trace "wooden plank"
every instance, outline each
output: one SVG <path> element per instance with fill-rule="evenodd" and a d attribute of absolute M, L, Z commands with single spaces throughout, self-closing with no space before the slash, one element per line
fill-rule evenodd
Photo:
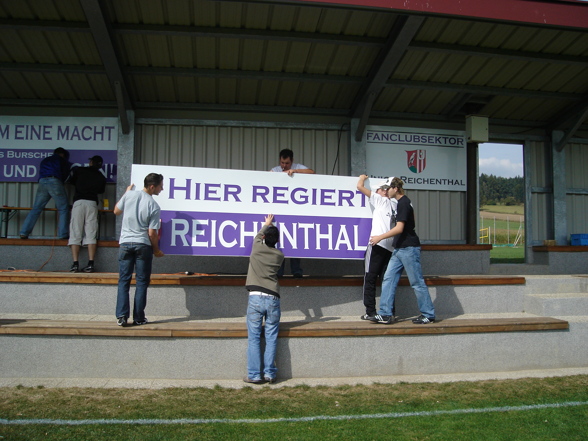
<path fill-rule="evenodd" d="M 533 246 L 532 248 L 534 252 L 588 252 L 588 246 L 576 246 L 568 245 L 570 246 L 562 245 L 557 245 L 553 246 Z"/>
<path fill-rule="evenodd" d="M 59 239 L 55 238 L 51 239 L 37 239 L 28 237 L 28 239 L 12 238 L 0 238 L 0 246 L 4 245 L 9 246 L 59 246 L 68 247 L 68 239 Z M 104 240 L 98 240 L 97 245 L 99 248 L 104 247 L 111 248 L 115 247 L 118 248 L 120 244 L 116 241 Z"/>
<path fill-rule="evenodd" d="M 443 320 L 427 325 L 415 325 L 409 320 L 400 321 L 391 325 L 384 325 L 363 321 L 339 321 L 281 322 L 279 336 L 291 338 L 310 337 L 372 336 L 415 335 L 439 335 L 465 333 L 514 332 L 568 330 L 569 326 L 568 321 L 547 317 L 534 317 L 530 318 L 458 319 Z M 174 338 L 247 338 L 246 323 L 208 322 L 189 321 L 185 322 L 155 322 L 140 326 L 118 327 L 115 322 L 90 322 L 47 320 L 5 320 L 0 320 L 0 334 L 9 335 L 78 336 L 132 337 L 143 338 L 153 337 Z"/>
<path fill-rule="evenodd" d="M 16 271 L 0 271 L 0 282 L 9 283 L 47 283 L 70 284 L 97 284 L 116 285 L 118 281 L 118 273 L 87 273 Z M 229 276 L 225 275 L 187 275 L 181 273 L 177 274 L 152 274 L 151 285 L 204 286 L 245 286 L 246 275 Z M 473 276 L 461 275 L 459 276 L 425 276 L 425 280 L 428 286 L 509 285 L 525 285 L 525 278 L 520 276 L 511 276 L 477 275 Z M 337 277 L 307 276 L 300 279 L 285 277 L 280 279 L 280 285 L 284 287 L 291 286 L 304 286 L 308 287 L 327 286 L 363 286 L 363 275 Z M 402 277 L 399 283 L 400 286 L 410 286 L 407 277 Z M 134 277 L 131 283 L 135 283 Z"/>
<path fill-rule="evenodd" d="M 476 244 L 472 245 L 466 244 L 421 244 L 421 251 L 486 251 L 486 250 L 490 251 L 492 248 L 492 244 Z"/>

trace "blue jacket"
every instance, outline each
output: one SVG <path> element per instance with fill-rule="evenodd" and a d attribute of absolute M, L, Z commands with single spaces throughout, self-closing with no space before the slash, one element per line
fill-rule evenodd
<path fill-rule="evenodd" d="M 54 177 L 59 178 L 63 183 L 69 177 L 70 164 L 68 161 L 57 154 L 53 154 L 52 156 L 47 157 L 41 161 L 40 166 L 40 178 Z"/>

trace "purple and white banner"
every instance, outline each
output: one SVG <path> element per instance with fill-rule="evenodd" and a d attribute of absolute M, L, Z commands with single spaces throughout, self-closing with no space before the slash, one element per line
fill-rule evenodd
<path fill-rule="evenodd" d="M 90 156 L 101 155 L 104 161 L 102 171 L 109 182 L 116 182 L 118 131 L 118 118 L 56 117 L 0 116 L 0 182 L 37 182 L 39 178 L 39 166 L 42 159 L 53 154 L 55 148 L 62 147 L 69 151 L 72 167 L 88 165 Z"/>
<path fill-rule="evenodd" d="M 136 192 L 142 190 L 144 177 L 151 173 L 161 173 L 164 177 L 164 190 L 154 198 L 161 207 L 160 247 L 166 254 L 214 256 L 249 256 L 253 239 L 263 224 L 267 214 L 274 214 L 274 224 L 280 229 L 280 241 L 278 245 L 287 257 L 342 259 L 363 259 L 368 241 L 372 218 L 372 211 L 366 197 L 355 188 L 358 178 L 338 176 L 277 173 L 272 172 L 146 165 L 133 165 L 131 182 L 135 185 Z M 369 179 L 365 185 L 370 186 Z"/>
<path fill-rule="evenodd" d="M 368 126 L 366 132 L 366 166 L 368 175 L 384 178 L 390 176 L 400 177 L 405 183 L 405 189 L 428 190 L 466 191 L 466 139 L 465 132 L 444 130 L 400 128 L 396 127 Z"/>

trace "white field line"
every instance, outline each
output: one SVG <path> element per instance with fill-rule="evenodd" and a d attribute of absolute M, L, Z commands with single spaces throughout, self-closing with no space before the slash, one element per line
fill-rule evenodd
<path fill-rule="evenodd" d="M 294 418 L 245 419 L 139 419 L 127 420 L 105 419 L 68 420 L 54 419 L 19 419 L 15 420 L 5 419 L 0 419 L 0 425 L 56 425 L 69 426 L 92 425 L 155 425 L 196 424 L 249 424 L 282 423 L 324 421 L 334 421 L 397 418 L 450 415 L 521 411 L 571 407 L 588 405 L 588 401 L 582 402 L 567 402 L 561 403 L 483 408 L 477 408 L 431 411 L 394 413 L 387 413 L 360 415 L 346 415 L 332 416 L 324 415 Z"/>

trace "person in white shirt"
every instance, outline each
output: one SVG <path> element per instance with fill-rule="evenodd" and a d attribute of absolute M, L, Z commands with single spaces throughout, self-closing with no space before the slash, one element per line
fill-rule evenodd
<path fill-rule="evenodd" d="M 269 171 L 276 172 L 286 172 L 290 176 L 294 173 L 314 174 L 315 172 L 311 169 L 302 164 L 296 163 L 293 162 L 293 151 L 289 149 L 284 149 L 280 151 L 280 165 L 274 167 Z"/>
<path fill-rule="evenodd" d="M 368 244 L 365 255 L 365 271 L 363 289 L 363 298 L 366 311 L 360 318 L 363 320 L 371 320 L 377 315 L 376 304 L 376 287 L 378 278 L 381 279 L 391 257 L 393 248 L 391 239 L 381 240 L 377 245 Z M 394 223 L 396 207 L 396 200 L 388 198 L 389 182 L 393 179 L 392 177 L 378 185 L 375 191 L 365 187 L 365 181 L 369 178 L 365 174 L 360 176 L 357 185 L 357 189 L 369 198 L 369 202 L 373 208 L 373 216 L 370 236 L 383 234 L 391 229 Z"/>

